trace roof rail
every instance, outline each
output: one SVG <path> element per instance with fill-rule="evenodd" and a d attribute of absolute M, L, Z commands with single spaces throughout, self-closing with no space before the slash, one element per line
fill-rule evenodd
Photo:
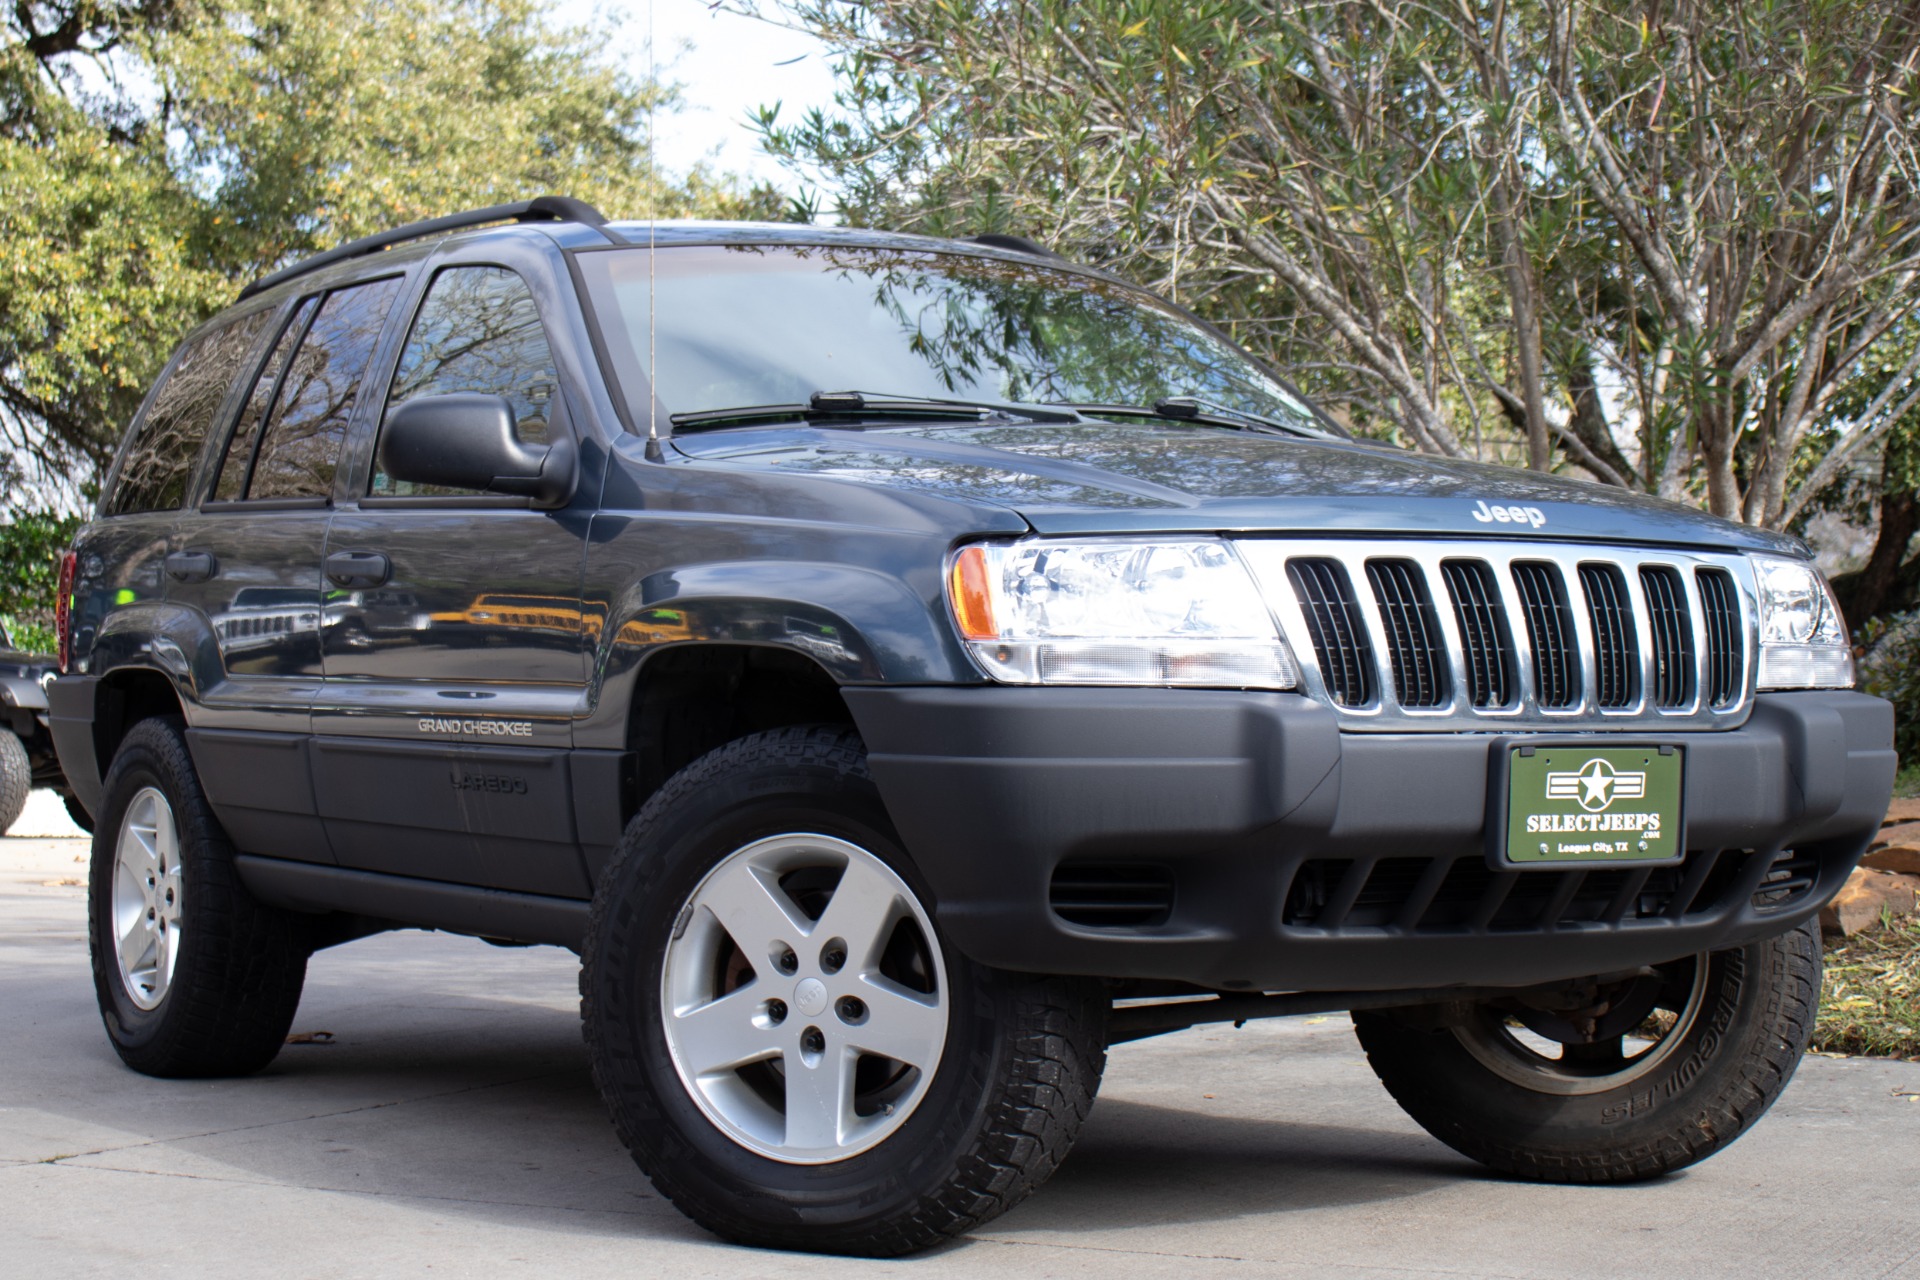
<path fill-rule="evenodd" d="M 1058 261 L 1069 261 L 1064 256 L 1037 243 L 1021 237 L 996 233 L 971 236 L 966 242 Z"/>
<path fill-rule="evenodd" d="M 594 207 L 574 198 L 548 195 L 528 200 L 497 205 L 413 223 L 343 244 L 256 280 L 242 289 L 237 300 L 243 300 L 290 280 L 338 262 L 383 251 L 396 244 L 497 222 L 565 221 L 600 227 L 607 220 Z"/>

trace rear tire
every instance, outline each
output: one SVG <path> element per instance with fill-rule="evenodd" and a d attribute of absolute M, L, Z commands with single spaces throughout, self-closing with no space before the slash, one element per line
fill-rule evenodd
<path fill-rule="evenodd" d="M 1630 983 L 1613 984 L 1615 1014 L 1601 1013 L 1580 1032 L 1566 1017 L 1515 1006 L 1473 1005 L 1423 1025 L 1416 1015 L 1358 1011 L 1352 1019 L 1371 1066 L 1400 1106 L 1435 1138 L 1493 1169 L 1529 1180 L 1566 1183 L 1622 1183 L 1654 1178 L 1702 1160 L 1734 1141 L 1765 1113 L 1789 1083 L 1813 1033 L 1821 982 L 1821 947 L 1816 924 L 1810 923 L 1783 935 L 1661 967 L 1637 997 Z"/>
<path fill-rule="evenodd" d="M 15 734 L 5 729 L 0 729 L 0 836 L 4 836 L 19 819 L 24 809 L 32 784 L 31 764 L 23 744 Z"/>
<path fill-rule="evenodd" d="M 708 1230 L 744 1244 L 872 1256 L 903 1255 L 963 1233 L 1012 1207 L 1055 1171 L 1090 1109 L 1104 1060 L 1105 990 L 1090 980 L 1018 976 L 977 966 L 944 943 L 869 776 L 859 738 L 834 726 L 757 733 L 713 752 L 674 776 L 634 819 L 596 891 L 582 969 L 582 1011 L 592 1069 L 620 1137 L 659 1192 Z"/>
<path fill-rule="evenodd" d="M 104 783 L 99 827 L 94 834 L 89 892 L 91 950 L 97 999 L 109 1038 L 122 1060 L 137 1072 L 160 1077 L 216 1077 L 248 1074 L 267 1065 L 282 1047 L 299 1002 L 309 950 L 302 918 L 258 903 L 239 880 L 232 846 L 206 801 L 178 719 L 142 720 L 124 738 Z"/>

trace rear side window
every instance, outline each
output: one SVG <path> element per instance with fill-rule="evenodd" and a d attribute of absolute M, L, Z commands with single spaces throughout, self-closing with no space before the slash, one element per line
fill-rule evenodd
<path fill-rule="evenodd" d="M 293 349 L 304 333 L 319 301 L 316 296 L 302 300 L 285 326 L 254 383 L 231 437 L 218 474 L 213 496 L 217 501 L 233 501 L 244 497 L 248 475 L 258 446 L 260 430 L 271 407 L 273 396 Z"/>
<path fill-rule="evenodd" d="M 380 332 L 402 282 L 394 277 L 333 291 L 315 308 L 311 300 L 302 303 L 253 387 L 214 491 L 216 499 L 328 498 L 332 494 L 335 475 L 364 374 Z"/>
<path fill-rule="evenodd" d="M 271 308 L 247 314 L 208 330 L 186 343 L 158 389 L 122 464 L 119 479 L 106 505 L 106 515 L 176 509 L 183 503 L 193 466 L 221 404 L 272 315 Z"/>
<path fill-rule="evenodd" d="M 531 291 L 518 273 L 495 266 L 457 266 L 437 273 L 409 334 L 393 382 L 387 407 L 416 397 L 456 393 L 474 393 L 503 396 L 512 405 L 520 438 L 526 442 L 546 443 L 558 380 L 553 357 Z M 396 481 L 376 470 L 371 491 L 377 496 L 431 496 L 457 494 L 463 491 Z"/>

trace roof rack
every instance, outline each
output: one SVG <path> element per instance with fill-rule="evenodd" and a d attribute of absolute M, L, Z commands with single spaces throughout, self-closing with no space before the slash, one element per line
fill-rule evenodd
<path fill-rule="evenodd" d="M 1037 243 L 1021 237 L 996 233 L 971 236 L 967 242 L 1058 261 L 1069 261 L 1064 256 Z"/>
<path fill-rule="evenodd" d="M 598 227 L 607 221 L 594 207 L 574 198 L 548 195 L 528 200 L 497 205 L 413 223 L 343 244 L 256 280 L 242 289 L 238 300 L 243 300 L 290 280 L 338 262 L 383 251 L 396 244 L 492 223 L 550 221 L 576 222 Z"/>

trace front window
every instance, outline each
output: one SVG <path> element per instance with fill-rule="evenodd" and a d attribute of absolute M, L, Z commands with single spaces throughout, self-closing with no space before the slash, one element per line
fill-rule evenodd
<path fill-rule="evenodd" d="M 1023 403 L 1147 406 L 1171 397 L 1189 397 L 1317 430 L 1325 426 L 1296 395 L 1232 345 L 1149 295 L 1121 284 L 1037 265 L 968 255 L 838 246 L 738 245 L 658 249 L 651 279 L 646 249 L 584 253 L 578 260 L 618 378 L 637 422 L 648 421 L 649 291 L 661 417 L 767 405 L 805 404 L 815 392 L 858 391 L 873 396 Z"/>
<path fill-rule="evenodd" d="M 406 341 L 389 395 L 388 408 L 417 397 L 461 393 L 503 396 L 512 406 L 517 434 L 524 443 L 547 443 L 558 376 L 533 294 L 520 276 L 507 268 L 487 265 L 462 265 L 444 269 L 436 275 Z M 377 466 L 370 491 L 377 497 L 454 496 L 473 492 L 450 487 L 394 480 Z"/>

